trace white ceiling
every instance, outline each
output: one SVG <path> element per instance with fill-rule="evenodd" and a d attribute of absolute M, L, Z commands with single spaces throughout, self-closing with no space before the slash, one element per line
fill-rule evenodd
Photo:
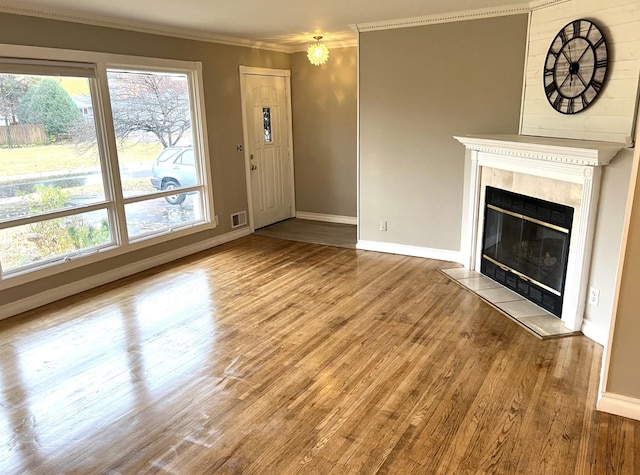
<path fill-rule="evenodd" d="M 328 44 L 353 43 L 357 37 L 349 25 L 360 24 L 506 6 L 528 7 L 530 0 L 324 0 L 313 2 L 298 0 L 86 0 L 0 0 L 0 11 L 18 13 L 113 26 L 120 26 L 144 31 L 163 32 L 204 39 L 226 39 L 280 46 L 289 50 L 295 50 L 311 42 L 314 35 L 321 34 Z"/>

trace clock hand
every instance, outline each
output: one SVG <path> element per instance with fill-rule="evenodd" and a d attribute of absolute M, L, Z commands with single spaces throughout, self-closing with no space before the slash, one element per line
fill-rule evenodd
<path fill-rule="evenodd" d="M 576 75 L 578 78 L 582 83 L 585 88 L 587 87 L 587 84 L 582 77 L 579 72 L 577 73 L 576 74 Z"/>
<path fill-rule="evenodd" d="M 562 53 L 570 64 L 573 62 L 570 57 L 566 54 L 564 48 L 561 51 Z"/>
<path fill-rule="evenodd" d="M 573 75 L 571 74 L 567 74 L 567 75 L 563 81 L 558 87 L 559 90 L 567 81 L 567 79 L 568 79 Z M 570 83 L 571 85 L 571 82 Z"/>
<path fill-rule="evenodd" d="M 582 58 L 590 48 L 587 46 L 577 60 L 576 63 L 579 63 Z"/>

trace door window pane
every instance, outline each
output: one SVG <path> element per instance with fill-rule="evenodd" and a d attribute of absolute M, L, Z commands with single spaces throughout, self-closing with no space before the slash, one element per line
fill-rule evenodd
<path fill-rule="evenodd" d="M 272 134 L 271 117 L 271 108 L 263 108 L 263 123 L 264 143 L 271 143 L 273 140 Z"/>

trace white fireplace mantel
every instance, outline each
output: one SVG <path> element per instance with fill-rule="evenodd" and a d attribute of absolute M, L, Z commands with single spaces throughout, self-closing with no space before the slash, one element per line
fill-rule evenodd
<path fill-rule="evenodd" d="M 600 188 L 602 167 L 609 164 L 619 151 L 626 148 L 626 144 L 618 143 L 513 135 L 476 135 L 453 137 L 465 146 L 470 163 L 465 192 L 466 198 L 461 246 L 463 264 L 471 270 L 480 270 L 484 205 L 481 178 L 484 167 L 581 185 L 580 205 L 574 218 L 572 230 L 572 243 L 570 247 L 562 313 L 563 324 L 575 332 L 581 330 L 587 290 L 591 253 Z"/>
<path fill-rule="evenodd" d="M 603 142 L 518 135 L 475 135 L 471 136 L 456 136 L 455 139 L 464 144 L 467 149 L 490 153 L 496 153 L 506 156 L 531 160 L 540 160 L 582 166 L 601 166 L 608 165 L 618 152 L 627 146 L 621 143 Z"/>

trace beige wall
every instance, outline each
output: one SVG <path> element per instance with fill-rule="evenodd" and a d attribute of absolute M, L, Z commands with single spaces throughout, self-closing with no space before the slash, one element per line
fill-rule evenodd
<path fill-rule="evenodd" d="M 356 217 L 357 150 L 357 47 L 332 48 L 327 64 L 318 67 L 310 64 L 305 52 L 291 54 L 293 127 L 296 189 L 296 207 L 298 212 L 304 212 Z"/>
<path fill-rule="evenodd" d="M 220 225 L 217 229 L 142 250 L 29 284 L 0 291 L 0 303 L 5 304 L 31 296 L 39 292 L 86 278 L 90 276 L 184 246 L 196 243 L 230 231 L 230 214 L 247 209 L 247 197 L 243 154 L 236 152 L 236 144 L 243 144 L 239 75 L 239 65 L 285 69 L 290 69 L 289 54 L 166 37 L 100 27 L 5 14 L 0 14 L 0 43 L 40 46 L 197 61 L 201 61 L 203 65 L 203 79 L 216 213 L 219 217 Z"/>
<path fill-rule="evenodd" d="M 384 242 L 442 250 L 459 251 L 461 231 L 465 150 L 452 136 L 476 133 L 518 133 L 527 28 L 527 15 L 511 16 L 366 33 L 360 34 L 360 240 Z M 379 231 L 380 220 L 388 221 L 388 232 Z"/>
<path fill-rule="evenodd" d="M 607 340 L 613 310 L 619 259 L 629 187 L 629 180 L 633 158 L 633 149 L 625 149 L 618 154 L 609 165 L 603 168 L 602 182 L 595 229 L 592 256 L 588 287 L 593 287 L 600 290 L 599 302 L 597 306 L 586 303 L 584 318 L 595 338 L 603 345 Z"/>
<path fill-rule="evenodd" d="M 640 360 L 640 297 L 639 293 L 640 285 L 640 175 L 635 181 L 635 189 L 629 224 L 623 268 L 621 276 L 619 296 L 611 345 L 606 388 L 603 389 L 607 392 L 632 398 L 640 402 L 640 378 L 638 374 L 638 364 Z M 640 159 L 640 152 L 636 150 L 636 161 Z"/>

